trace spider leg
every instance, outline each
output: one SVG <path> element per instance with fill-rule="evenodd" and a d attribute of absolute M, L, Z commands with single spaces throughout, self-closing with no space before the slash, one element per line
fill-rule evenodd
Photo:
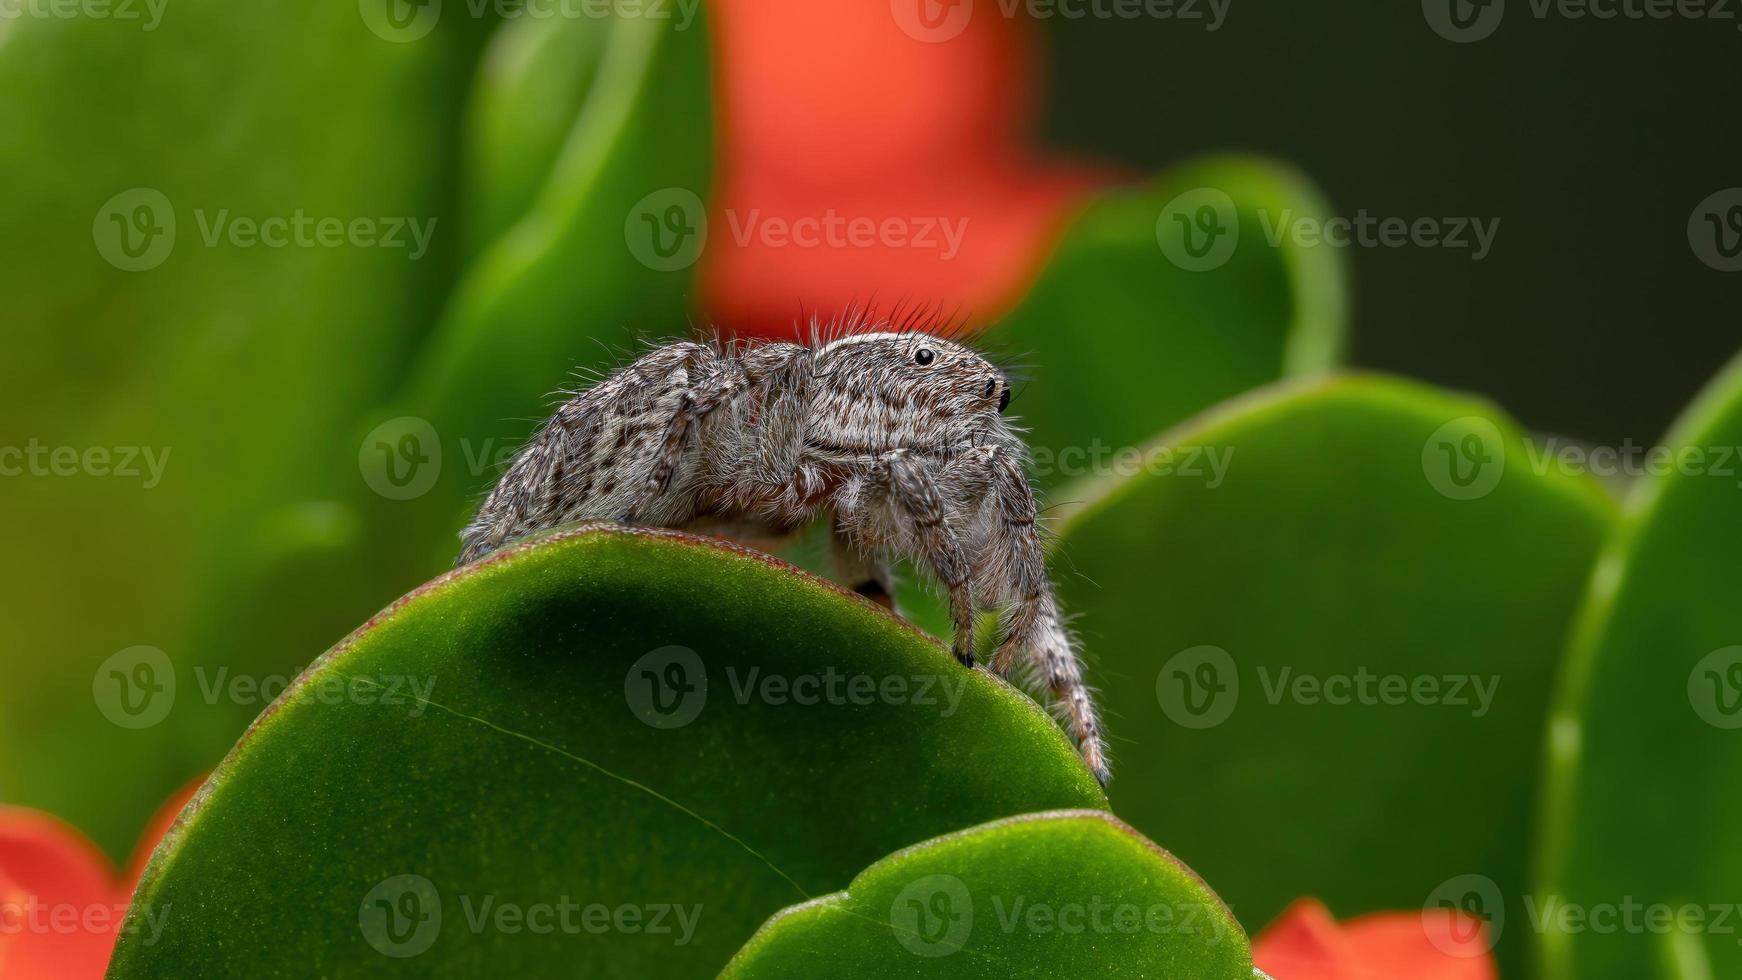
<path fill-rule="evenodd" d="M 831 523 L 830 533 L 832 554 L 839 581 L 859 594 L 896 613 L 893 578 L 888 562 L 880 556 L 866 552 L 850 536 L 837 516 Z"/>
<path fill-rule="evenodd" d="M 666 491 L 682 459 L 686 435 L 706 417 L 746 389 L 747 381 L 742 370 L 725 369 L 708 373 L 683 393 L 675 412 L 667 425 L 652 467 L 643 486 L 634 500 L 619 518 L 622 523 L 635 523 L 637 517 L 655 497 Z"/>
<path fill-rule="evenodd" d="M 961 664 L 971 667 L 975 664 L 974 619 L 975 608 L 970 577 L 970 569 L 959 533 L 951 526 L 945 501 L 927 468 L 904 451 L 897 450 L 880 456 L 877 462 L 881 481 L 898 508 L 913 520 L 915 537 L 921 554 L 947 589 L 953 628 L 952 651 Z"/>
<path fill-rule="evenodd" d="M 1104 787 L 1111 775 L 1097 710 L 1073 640 L 1066 629 L 1046 569 L 1044 546 L 1037 527 L 1037 511 L 1031 487 L 1017 457 L 1007 453 L 987 456 L 993 480 L 991 498 L 997 506 L 993 521 L 988 524 L 988 554 L 1003 556 L 1003 561 L 984 570 L 1002 580 L 987 591 L 1000 597 L 1006 612 L 1002 638 L 990 664 L 995 672 L 1007 677 L 1019 655 L 1026 652 L 1039 678 L 1044 681 L 1068 723 L 1071 734 L 1091 772 Z"/>

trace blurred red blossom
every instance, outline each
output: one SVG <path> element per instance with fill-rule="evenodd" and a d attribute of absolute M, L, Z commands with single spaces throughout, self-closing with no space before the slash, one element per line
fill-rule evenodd
<path fill-rule="evenodd" d="M 1254 963 L 1277 980 L 1495 980 L 1497 973 L 1486 928 L 1453 909 L 1376 913 L 1338 924 L 1323 905 L 1314 899 L 1300 899 L 1266 928 L 1254 943 Z"/>
<path fill-rule="evenodd" d="M 28 808 L 0 807 L 0 980 L 96 980 L 104 974 L 134 889 L 153 850 L 202 783 L 202 777 L 173 795 L 148 823 L 124 872 L 118 872 L 98 847 L 76 829 L 50 815 Z"/>
<path fill-rule="evenodd" d="M 1110 169 L 1041 159 L 1031 144 L 1037 91 L 1034 24 L 1018 17 L 972 17 L 955 33 L 931 37 L 899 17 L 900 3 L 927 4 L 930 0 L 841 4 L 796 0 L 722 0 L 711 9 L 716 37 L 719 177 L 701 276 L 703 305 L 716 324 L 747 335 L 789 335 L 803 311 L 827 318 L 855 305 L 920 305 L 983 322 L 1019 301 L 1069 218 L 1088 193 L 1114 178 Z"/>

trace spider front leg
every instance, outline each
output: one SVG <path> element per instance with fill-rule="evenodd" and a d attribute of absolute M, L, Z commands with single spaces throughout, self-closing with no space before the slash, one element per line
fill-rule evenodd
<path fill-rule="evenodd" d="M 892 503 L 911 524 L 919 555 L 928 563 L 947 590 L 953 627 L 952 652 L 963 666 L 973 667 L 975 663 L 974 620 L 975 609 L 969 565 L 959 532 L 951 525 L 949 511 L 932 469 L 905 451 L 898 450 L 882 455 L 877 462 L 877 480 Z"/>
<path fill-rule="evenodd" d="M 1008 676 L 1019 654 L 1026 652 L 1038 675 L 1061 708 L 1084 761 L 1104 787 L 1111 774 L 1096 707 L 1071 636 L 1065 628 L 1046 567 L 1044 546 L 1037 525 L 1037 509 L 1032 490 L 1018 457 L 1006 452 L 980 450 L 990 471 L 990 499 L 995 509 L 986 531 L 986 554 L 998 556 L 982 565 L 1001 580 L 984 585 L 983 592 L 998 597 L 1005 611 L 1003 635 L 990 666 L 1001 676 Z"/>

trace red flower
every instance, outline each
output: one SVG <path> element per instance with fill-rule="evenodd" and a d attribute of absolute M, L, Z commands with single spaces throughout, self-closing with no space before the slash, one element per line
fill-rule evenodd
<path fill-rule="evenodd" d="M 47 814 L 26 808 L 0 807 L 0 980 L 94 980 L 103 976 L 137 881 L 153 849 L 204 779 L 200 779 L 176 793 L 148 823 L 124 874 L 119 874 L 95 845 L 71 826 Z"/>
<path fill-rule="evenodd" d="M 1036 90 L 1033 24 L 1003 15 L 995 5 L 964 0 L 883 0 L 823 4 L 810 0 L 723 0 L 710 8 L 716 37 L 719 124 L 719 180 L 701 276 L 703 303 L 714 322 L 750 335 L 790 335 L 802 309 L 826 318 L 854 304 L 919 304 L 985 321 L 1019 301 L 1077 204 L 1111 175 L 1099 168 L 1038 162 L 1029 144 Z"/>
<path fill-rule="evenodd" d="M 1263 931 L 1254 944 L 1254 963 L 1277 980 L 1494 980 L 1497 976 L 1486 928 L 1452 909 L 1370 914 L 1339 925 L 1320 902 L 1305 898 L 1295 903 Z"/>

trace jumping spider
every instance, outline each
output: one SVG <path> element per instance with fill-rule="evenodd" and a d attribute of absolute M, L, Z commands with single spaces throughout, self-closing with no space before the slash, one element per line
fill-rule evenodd
<path fill-rule="evenodd" d="M 979 353 L 939 335 L 878 322 L 869 333 L 816 332 L 810 344 L 678 342 L 656 348 L 564 403 L 513 461 L 462 535 L 464 565 L 530 532 L 591 518 L 674 528 L 707 528 L 743 539 L 778 540 L 828 514 L 838 570 L 861 593 L 892 608 L 889 559 L 905 558 L 928 565 L 948 591 L 955 658 L 972 668 L 976 608 L 981 605 L 1002 612 L 1002 632 L 990 669 L 1005 677 L 1025 652 L 1093 773 L 1104 785 L 1110 775 L 1096 709 L 1047 576 L 1034 496 L 1026 475 L 1027 447 L 1003 414 L 1012 398 L 1007 378 Z"/>

